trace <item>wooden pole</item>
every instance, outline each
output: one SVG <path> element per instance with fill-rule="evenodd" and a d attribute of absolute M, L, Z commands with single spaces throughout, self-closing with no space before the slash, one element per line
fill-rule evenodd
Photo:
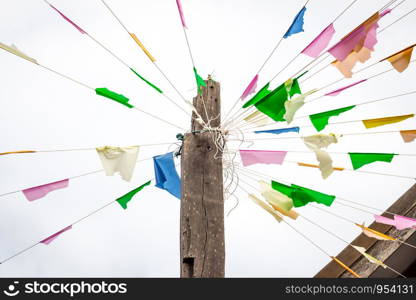
<path fill-rule="evenodd" d="M 223 171 L 222 160 L 222 153 L 218 151 L 215 143 L 218 133 L 214 131 L 202 131 L 203 127 L 193 118 L 191 122 L 192 133 L 185 134 L 181 158 L 181 176 L 182 188 L 180 234 L 181 278 L 224 277 L 225 266 L 224 227 Z M 220 112 L 220 84 L 208 78 L 205 82 L 207 86 L 202 88 L 202 94 L 194 98 L 194 104 L 198 112 L 205 122 L 211 119 L 210 126 L 219 128 L 221 119 Z"/>

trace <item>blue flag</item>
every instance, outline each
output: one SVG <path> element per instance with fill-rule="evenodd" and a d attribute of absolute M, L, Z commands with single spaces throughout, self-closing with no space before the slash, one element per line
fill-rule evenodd
<path fill-rule="evenodd" d="M 303 29 L 304 19 L 304 15 L 306 11 L 306 6 L 304 6 L 298 13 L 293 21 L 293 22 L 283 37 L 284 38 L 286 39 L 287 38 L 293 34 L 294 34 L 305 31 Z"/>
<path fill-rule="evenodd" d="M 167 191 L 179 199 L 181 198 L 181 184 L 180 179 L 175 167 L 173 159 L 173 151 L 165 154 L 153 157 L 156 183 L 156 187 L 163 189 Z"/>
<path fill-rule="evenodd" d="M 295 132 L 299 133 L 300 128 L 298 127 L 293 127 L 289 128 L 285 128 L 277 129 L 268 130 L 254 131 L 254 133 L 258 134 L 263 133 L 280 134 L 290 132 Z"/>

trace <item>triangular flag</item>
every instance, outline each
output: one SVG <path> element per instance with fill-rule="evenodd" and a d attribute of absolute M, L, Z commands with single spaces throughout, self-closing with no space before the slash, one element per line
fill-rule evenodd
<path fill-rule="evenodd" d="M 381 62 L 386 60 L 390 62 L 393 67 L 400 73 L 407 69 L 411 59 L 413 49 L 416 44 L 413 45 L 408 47 L 396 53 L 385 58 L 380 61 Z"/>
<path fill-rule="evenodd" d="M 416 228 L 416 219 L 411 218 L 398 215 L 394 215 L 394 219 L 388 218 L 383 216 L 375 215 L 374 216 L 376 222 L 388 225 L 395 226 L 397 230 L 401 230 L 411 228 Z"/>
<path fill-rule="evenodd" d="M 150 86 L 160 93 L 163 93 L 163 91 L 159 88 L 150 82 L 142 76 L 137 72 L 134 69 L 130 68 L 131 71 L 143 81 Z"/>
<path fill-rule="evenodd" d="M 325 94 L 324 96 L 336 96 L 338 95 L 343 91 L 349 88 L 359 84 L 363 82 L 367 81 L 367 79 L 364 79 L 359 81 L 346 86 L 335 90 Z"/>
<path fill-rule="evenodd" d="M 304 6 L 298 13 L 294 19 L 292 23 L 285 34 L 284 34 L 283 38 L 285 38 L 285 39 L 294 34 L 301 32 L 303 32 L 304 19 L 304 15 L 306 11 L 306 7 Z"/>
<path fill-rule="evenodd" d="M 83 29 L 67 17 L 61 12 L 51 4 L 47 2 L 52 9 L 53 9 L 63 18 L 69 23 L 73 26 L 82 34 L 87 34 Z"/>
<path fill-rule="evenodd" d="M 361 276 L 360 276 L 354 271 L 350 268 L 337 258 L 333 256 L 331 256 L 332 259 L 343 268 L 350 273 L 355 277 L 357 278 L 361 278 Z"/>
<path fill-rule="evenodd" d="M 298 166 L 314 168 L 318 168 L 319 170 L 319 165 L 312 164 L 300 162 L 297 162 Z M 334 167 L 331 169 L 338 171 L 344 171 L 345 169 L 346 168 L 338 167 Z"/>
<path fill-rule="evenodd" d="M 123 95 L 122 94 L 118 94 L 106 88 L 96 88 L 95 90 L 97 95 L 99 95 L 113 100 L 119 103 L 128 107 L 129 108 L 133 108 L 134 106 L 129 103 L 129 99 Z"/>
<path fill-rule="evenodd" d="M 288 128 L 274 129 L 268 130 L 254 131 L 254 133 L 258 134 L 262 133 L 279 134 L 291 132 L 294 132 L 299 133 L 300 127 L 290 127 L 292 128 Z"/>
<path fill-rule="evenodd" d="M 271 207 L 267 204 L 255 196 L 256 195 L 249 194 L 249 197 L 251 200 L 262 208 L 275 218 L 278 222 L 281 222 L 283 220 L 281 216 Z"/>
<path fill-rule="evenodd" d="M 349 154 L 354 171 L 360 168 L 365 165 L 375 162 L 379 161 L 382 162 L 386 162 L 390 163 L 395 155 L 397 155 L 398 154 L 386 153 L 351 153 L 351 152 L 347 154 Z"/>
<path fill-rule="evenodd" d="M 95 148 L 99 156 L 106 174 L 107 176 L 111 176 L 118 172 L 122 178 L 127 181 L 130 181 L 133 174 L 136 163 L 139 150 L 139 146 L 117 147 L 107 146 Z"/>
<path fill-rule="evenodd" d="M 40 243 L 44 243 L 42 244 L 48 245 L 53 241 L 60 235 L 65 232 L 71 229 L 72 229 L 72 225 L 70 225 L 63 229 L 48 237 L 39 242 Z"/>
<path fill-rule="evenodd" d="M 268 203 L 272 205 L 277 206 L 286 211 L 290 211 L 293 207 L 293 202 L 291 198 L 290 198 L 286 195 L 272 188 L 272 186 L 268 183 L 264 181 L 259 181 L 261 193 L 263 197 L 265 197 Z"/>
<path fill-rule="evenodd" d="M 318 89 L 314 89 L 310 91 L 303 94 L 300 94 L 296 97 L 288 100 L 284 103 L 285 111 L 286 111 L 283 117 L 287 122 L 289 124 L 292 122 L 294 117 L 296 113 L 305 103 L 305 101 L 306 97 L 316 92 L 317 90 Z"/>
<path fill-rule="evenodd" d="M 0 42 L 0 48 L 1 48 L 15 55 L 20 57 L 33 63 L 38 64 L 38 62 L 33 58 L 27 55 L 20 50 L 13 44 L 10 46 L 4 44 Z"/>
<path fill-rule="evenodd" d="M 115 200 L 122 206 L 123 209 L 127 209 L 127 204 L 133 197 L 134 196 L 145 187 L 151 184 L 151 180 L 147 182 L 135 189 L 122 196 Z"/>
<path fill-rule="evenodd" d="M 4 152 L 0 153 L 0 155 L 18 154 L 31 153 L 36 153 L 36 151 L 34 150 L 19 150 L 21 151 L 16 151 Z"/>
<path fill-rule="evenodd" d="M 179 199 L 181 199 L 181 182 L 178 174 L 175 167 L 173 159 L 173 152 L 170 152 L 163 155 L 159 155 L 154 157 L 154 166 L 156 183 L 156 187 L 163 189 L 167 191 L 174 196 Z"/>
<path fill-rule="evenodd" d="M 205 88 L 206 84 L 205 82 L 202 78 L 198 73 L 195 67 L 193 69 L 196 81 L 198 92 L 198 94 L 201 94 L 202 92 L 202 86 L 204 86 Z"/>
<path fill-rule="evenodd" d="M 318 132 L 322 130 L 328 125 L 329 119 L 331 117 L 337 116 L 344 112 L 348 111 L 354 108 L 356 106 L 354 105 L 346 107 L 332 110 L 310 115 L 309 117 L 313 125 Z"/>
<path fill-rule="evenodd" d="M 242 100 L 243 100 L 251 94 L 254 93 L 257 87 L 257 84 L 259 76 L 257 73 L 255 76 L 246 88 L 240 98 Z"/>
<path fill-rule="evenodd" d="M 400 133 L 405 143 L 408 143 L 414 141 L 416 138 L 416 130 L 401 130 Z"/>
<path fill-rule="evenodd" d="M 183 28 L 184 28 L 188 29 L 187 28 L 185 21 L 184 15 L 181 2 L 180 0 L 176 0 L 177 6 Z"/>
<path fill-rule="evenodd" d="M 317 58 L 321 53 L 328 45 L 332 38 L 335 33 L 335 29 L 332 23 L 327 27 L 300 53 L 302 53 L 309 56 L 313 58 Z"/>
<path fill-rule="evenodd" d="M 410 114 L 406 115 L 398 116 L 379 118 L 373 119 L 362 120 L 362 122 L 367 129 L 377 127 L 386 125 L 400 122 L 407 119 L 415 117 L 414 116 L 414 114 Z"/>
<path fill-rule="evenodd" d="M 277 164 L 281 165 L 283 162 L 287 153 L 286 151 L 280 151 L 258 150 L 239 150 L 240 156 L 244 167 L 249 166 L 255 164 Z"/>
<path fill-rule="evenodd" d="M 242 108 L 246 108 L 251 106 L 255 104 L 264 98 L 272 92 L 269 88 L 270 82 L 269 82 L 264 86 L 248 101 L 242 106 Z"/>
<path fill-rule="evenodd" d="M 397 239 L 392 237 L 391 237 L 382 233 L 378 231 L 356 223 L 355 225 L 361 228 L 363 232 L 366 236 L 374 238 L 380 240 L 387 240 L 394 241 Z"/>
<path fill-rule="evenodd" d="M 366 259 L 372 263 L 376 264 L 384 268 L 388 268 L 387 267 L 383 262 L 379 260 L 367 253 L 366 254 L 366 249 L 363 247 L 352 245 L 351 246 L 363 255 Z"/>
<path fill-rule="evenodd" d="M 244 121 L 258 126 L 263 126 L 268 124 L 272 121 L 264 115 L 259 111 L 255 111 L 245 118 L 244 117 Z"/>
<path fill-rule="evenodd" d="M 49 193 L 55 190 L 64 188 L 68 187 L 69 183 L 69 179 L 65 179 L 65 180 L 58 181 L 38 186 L 22 190 L 23 193 L 28 201 L 32 201 L 37 200 L 45 196 Z"/>
<path fill-rule="evenodd" d="M 137 36 L 133 33 L 129 33 L 130 35 L 136 43 L 142 50 L 151 61 L 153 62 L 157 61 L 155 59 L 147 49 L 142 43 Z"/>

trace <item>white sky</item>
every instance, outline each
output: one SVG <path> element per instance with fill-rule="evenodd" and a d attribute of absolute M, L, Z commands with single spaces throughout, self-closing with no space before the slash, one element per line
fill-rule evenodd
<path fill-rule="evenodd" d="M 173 142 L 179 130 L 99 96 L 86 89 L 0 50 L 0 102 L 1 152 L 26 149 L 60 149 Z M 77 225 L 49 246 L 40 245 L 0 266 L 0 277 L 45 276 L 179 277 L 179 201 L 164 191 L 151 187 L 141 191 L 125 211 L 116 203 Z M 182 0 L 190 39 L 198 71 L 204 77 L 212 72 L 215 80 L 221 82 L 223 107 L 227 110 L 238 97 L 302 6 L 305 1 L 239 0 Z M 140 81 L 127 69 L 87 37 L 82 35 L 40 0 L 0 0 L 0 42 L 13 43 L 41 63 L 94 87 L 105 87 L 128 96 L 134 105 L 186 128 L 190 122 L 188 117 Z M 54 192 L 30 204 L 20 192 L 0 198 L 0 261 L 44 238 L 153 177 L 153 164 L 150 160 L 138 164 L 131 183 L 101 173 L 72 180 L 68 188 Z M 284 224 L 280 224 L 250 201 L 244 193 L 237 192 L 241 204 L 226 220 L 226 277 L 311 277 L 330 260 Z M 123 0 L 107 0 L 109 4 L 131 31 L 137 34 L 178 88 L 189 100 L 196 94 L 192 68 L 174 0 L 143 1 Z M 350 172 L 336 172 L 324 181 L 317 170 L 285 164 L 281 166 L 257 166 L 253 169 L 302 185 L 382 209 L 386 208 L 413 184 L 412 180 Z M 31 187 L 101 169 L 99 158 L 94 151 L 79 151 L 5 156 L 0 158 L 0 194 Z M 178 102 L 179 98 L 98 0 L 53 0 L 53 4 Z M 351 1 L 314 0 L 309 2 L 305 18 L 305 32 L 286 39 L 261 75 L 259 86 L 263 86 L 268 80 L 341 12 Z M 404 73 L 391 72 L 356 87 L 336 97 L 321 100 L 300 109 L 299 115 L 314 113 L 411 91 L 416 75 L 415 66 L 411 65 Z M 415 143 L 404 144 L 397 133 L 344 137 L 328 151 L 415 153 Z M 416 18 L 410 15 L 381 34 L 370 64 L 413 43 Z M 416 106 L 412 95 L 356 108 L 333 120 L 346 121 L 414 113 Z M 373 0 L 357 2 L 335 25 L 338 40 L 388 1 Z M 297 211 L 351 241 L 360 231 L 352 225 L 308 206 Z M 300 219 L 291 223 L 334 256 L 347 245 Z M 362 170 L 411 176 L 416 164 L 414 158 L 398 156 L 392 164 L 378 163 L 366 166 Z M 274 140 L 255 144 L 252 149 L 307 150 L 300 140 Z M 337 70 L 329 68 L 301 87 L 304 91 L 327 84 L 341 77 Z M 371 222 L 371 215 L 335 204 L 329 209 L 357 221 Z M 382 63 L 323 92 L 348 84 L 390 68 L 389 63 Z M 328 126 L 324 133 L 365 132 L 360 123 Z M 414 7 L 414 1 L 407 1 L 380 22 L 382 28 Z M 274 87 L 311 60 L 302 56 L 275 82 Z M 141 148 L 139 158 L 146 158 L 175 149 L 165 146 Z M 380 131 L 416 128 L 414 118 L 400 123 L 374 129 Z M 288 154 L 287 159 L 315 163 L 314 154 Z M 347 156 L 333 155 L 334 165 L 351 167 Z M 310 125 L 305 118 L 294 125 Z M 302 135 L 315 134 L 314 130 L 307 128 Z M 226 203 L 226 211 L 235 203 L 231 200 Z M 283 122 L 274 128 L 286 127 Z"/>

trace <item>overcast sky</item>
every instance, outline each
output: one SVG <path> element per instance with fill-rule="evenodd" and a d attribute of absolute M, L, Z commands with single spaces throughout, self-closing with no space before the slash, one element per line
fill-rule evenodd
<path fill-rule="evenodd" d="M 122 146 L 129 145 L 174 142 L 178 129 L 98 96 L 94 92 L 0 50 L 0 123 L 1 133 L 0 152 L 31 149 L 40 150 L 96 147 L 106 145 Z M 142 190 L 125 211 L 116 203 L 78 224 L 50 245 L 40 245 L 0 266 L 0 277 L 102 276 L 121 277 L 179 277 L 179 200 L 153 186 Z M 205 79 L 208 73 L 221 83 L 222 106 L 226 111 L 234 103 L 303 5 L 304 0 L 182 0 L 190 41 L 198 71 Z M 0 0 L 0 42 L 15 45 L 44 65 L 75 78 L 93 87 L 105 87 L 128 96 L 132 104 L 185 128 L 189 126 L 189 117 L 144 84 L 125 67 L 87 37 L 82 35 L 40 0 Z M 35 202 L 28 202 L 20 192 L 0 198 L 0 261 L 46 237 L 153 177 L 153 162 L 149 160 L 138 164 L 131 182 L 127 183 L 118 176 L 108 177 L 100 173 L 71 180 L 68 188 L 56 191 Z M 285 224 L 280 224 L 249 200 L 244 192 L 237 191 L 240 204 L 226 220 L 226 277 L 311 277 L 330 260 Z M 107 1 L 129 29 L 139 37 L 182 93 L 190 100 L 196 93 L 191 64 L 174 0 L 140 1 L 127 0 Z M 251 169 L 384 210 L 413 184 L 413 180 L 351 172 L 336 172 L 324 181 L 317 170 L 301 167 L 289 163 L 281 165 L 255 166 Z M 100 160 L 94 150 L 0 156 L 0 194 L 31 187 L 101 169 Z M 50 0 L 54 5 L 180 104 L 180 99 L 99 0 Z M 339 14 L 351 1 L 313 0 L 307 5 L 304 32 L 293 36 L 283 42 L 260 76 L 259 87 L 263 85 Z M 303 107 L 298 115 L 305 115 L 411 91 L 416 77 L 415 65 L 411 65 L 404 73 L 390 72 L 351 89 L 335 98 L 329 97 Z M 344 137 L 329 151 L 415 153 L 415 143 L 404 144 L 398 133 Z M 413 43 L 416 18 L 410 15 L 383 32 L 368 65 Z M 357 120 L 414 113 L 416 106 L 413 96 L 406 96 L 356 108 L 341 115 L 336 121 Z M 335 23 L 336 41 L 379 9 L 387 0 L 359 1 Z M 313 207 L 301 207 L 299 212 L 349 241 L 361 231 L 351 224 L 321 212 Z M 335 255 L 347 245 L 301 219 L 290 223 L 310 237 L 330 254 Z M 416 163 L 413 157 L 398 156 L 391 164 L 377 163 L 363 167 L 361 170 L 412 176 Z M 290 150 L 307 150 L 300 139 L 255 142 L 251 149 Z M 329 68 L 301 86 L 304 91 L 321 87 L 341 77 L 337 70 Z M 372 215 L 335 204 L 329 209 L 359 222 L 372 222 Z M 339 83 L 321 94 L 391 68 L 388 63 L 381 63 L 353 78 Z M 380 21 L 381 29 L 413 8 L 415 1 L 407 1 Z M 361 123 L 349 123 L 327 127 L 325 133 L 366 132 Z M 174 150 L 176 146 L 141 147 L 139 158 L 147 158 Z M 274 87 L 312 59 L 301 56 L 273 83 Z M 372 129 L 373 132 L 415 128 L 415 119 L 410 119 L 398 124 Z M 313 153 L 289 153 L 287 160 L 316 163 Z M 352 168 L 346 155 L 333 155 L 334 165 Z M 304 128 L 302 135 L 315 134 L 314 128 Z M 308 119 L 297 120 L 296 125 L 310 125 Z M 226 211 L 235 204 L 233 199 L 226 202 Z"/>

